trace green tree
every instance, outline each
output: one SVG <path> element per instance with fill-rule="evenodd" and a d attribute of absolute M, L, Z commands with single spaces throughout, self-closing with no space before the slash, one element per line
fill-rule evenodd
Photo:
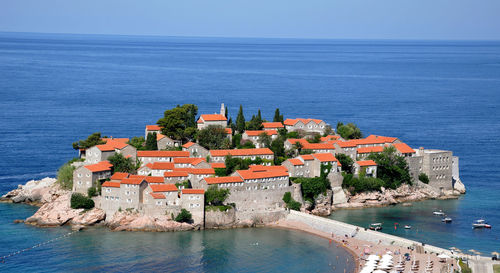
<path fill-rule="evenodd" d="M 411 177 L 409 173 L 408 165 L 404 157 L 398 155 L 395 148 L 391 146 L 392 147 L 385 147 L 382 153 L 373 153 L 367 158 L 373 160 L 377 163 L 377 177 L 384 181 L 384 187 L 394 189 L 398 187 L 402 184 L 411 184 Z"/>
<path fill-rule="evenodd" d="M 300 211 L 301 205 L 302 204 L 298 202 L 293 199 L 290 192 L 286 192 L 283 197 L 283 201 L 285 202 L 287 208 L 298 211 Z"/>
<path fill-rule="evenodd" d="M 287 204 L 291 201 L 292 197 L 290 192 L 286 192 L 284 195 L 282 200 Z"/>
<path fill-rule="evenodd" d="M 341 165 L 342 171 L 347 172 L 345 173 L 352 174 L 353 172 L 353 166 L 354 162 L 352 158 L 344 154 L 337 154 L 335 157 L 338 159 Z"/>
<path fill-rule="evenodd" d="M 96 132 L 87 137 L 87 139 L 85 140 L 80 140 L 76 142 L 75 141 L 72 145 L 75 150 L 82 149 L 87 149 L 91 147 L 96 145 L 105 144 L 105 143 L 101 138 L 101 134 L 100 132 Z"/>
<path fill-rule="evenodd" d="M 89 189 L 88 187 L 87 193 L 88 197 L 92 197 L 97 196 L 97 189 L 94 187 L 90 187 Z"/>
<path fill-rule="evenodd" d="M 307 141 L 310 143 L 320 143 L 321 139 L 321 135 L 317 133 L 316 132 L 313 136 L 308 138 Z"/>
<path fill-rule="evenodd" d="M 347 139 L 359 139 L 363 137 L 363 135 L 360 129 L 353 123 L 349 123 L 345 125 L 341 122 L 340 121 L 337 125 L 337 132 L 342 138 Z"/>
<path fill-rule="evenodd" d="M 229 141 L 226 135 L 225 128 L 218 126 L 211 125 L 199 131 L 197 135 L 198 143 L 202 146 L 209 150 L 216 149 L 223 149 L 224 145 L 228 146 L 227 145 L 226 141 Z"/>
<path fill-rule="evenodd" d="M 242 105 L 240 105 L 240 106 L 236 121 L 236 129 L 240 134 L 244 132 L 245 128 L 245 119 L 244 117 Z"/>
<path fill-rule="evenodd" d="M 325 136 L 325 137 L 334 133 L 333 130 L 333 129 L 330 125 L 326 125 L 325 127 L 323 136 Z"/>
<path fill-rule="evenodd" d="M 301 183 L 303 195 L 305 200 L 310 200 L 308 201 L 314 202 L 314 198 L 316 198 L 319 194 L 324 193 L 325 193 L 328 188 L 330 188 L 330 184 L 329 180 L 324 177 L 319 177 L 309 178 L 301 177 L 296 179 L 294 182 L 297 183 Z"/>
<path fill-rule="evenodd" d="M 259 108 L 257 115 L 252 116 L 252 118 L 246 125 L 246 129 L 251 130 L 261 130 L 263 127 L 262 122 L 263 122 L 260 109 Z"/>
<path fill-rule="evenodd" d="M 269 136 L 266 132 L 262 132 L 258 137 L 258 142 L 264 147 L 269 148 L 271 147 L 271 143 L 272 141 L 271 136 Z"/>
<path fill-rule="evenodd" d="M 73 183 L 73 173 L 75 169 L 75 167 L 71 165 L 72 164 L 68 162 L 68 163 L 63 164 L 59 169 L 57 173 L 57 183 L 63 188 L 68 190 L 72 189 Z"/>
<path fill-rule="evenodd" d="M 346 188 L 352 194 L 370 191 L 380 191 L 381 187 L 385 185 L 384 181 L 378 178 L 370 177 L 366 177 L 362 175 L 358 177 L 354 177 L 353 174 L 345 174 L 343 180 L 342 187 Z"/>
<path fill-rule="evenodd" d="M 115 153 L 115 154 L 109 157 L 108 160 L 113 166 L 113 173 L 118 172 L 134 173 L 137 169 L 137 165 L 133 162 L 132 158 L 125 158 L 122 154 L 118 153 Z"/>
<path fill-rule="evenodd" d="M 418 178 L 419 178 L 420 181 L 426 184 L 430 183 L 429 182 L 429 176 L 428 178 L 427 174 L 423 173 L 420 173 Z"/>
<path fill-rule="evenodd" d="M 297 151 L 297 154 L 300 154 L 302 151 L 303 146 L 301 142 L 298 141 L 293 144 L 293 148 Z"/>
<path fill-rule="evenodd" d="M 192 215 L 189 211 L 185 209 L 181 209 L 181 212 L 175 217 L 175 221 L 180 222 L 191 223 L 192 221 Z"/>
<path fill-rule="evenodd" d="M 248 149 L 255 148 L 255 146 L 252 141 L 248 140 L 244 141 L 243 142 L 238 148 L 241 149 L 239 148 L 244 149 Z"/>
<path fill-rule="evenodd" d="M 146 150 L 145 144 L 145 140 L 143 136 L 139 136 L 141 137 L 134 137 L 128 141 L 128 145 L 129 144 L 134 147 L 138 150 Z"/>
<path fill-rule="evenodd" d="M 281 136 L 271 142 L 270 149 L 273 151 L 274 155 L 274 164 L 276 165 L 280 165 L 286 158 L 284 143 L 285 141 L 283 137 Z"/>
<path fill-rule="evenodd" d="M 154 133 L 149 133 L 147 136 L 146 142 L 145 146 L 146 150 L 158 150 L 157 141 L 157 136 L 156 132 L 152 132 Z"/>
<path fill-rule="evenodd" d="M 216 186 L 212 184 L 205 192 L 205 204 L 208 205 L 215 206 L 219 206 L 223 205 L 230 193 L 229 189 L 220 189 Z"/>
<path fill-rule="evenodd" d="M 171 138 L 175 140 L 179 140 L 185 142 L 193 139 L 197 131 L 196 116 L 198 112 L 198 107 L 193 104 L 185 104 L 179 107 L 179 105 L 172 109 L 164 111 L 164 117 L 158 120 L 157 124 L 162 128 L 162 134 Z"/>
<path fill-rule="evenodd" d="M 283 122 L 284 120 L 283 114 L 282 116 L 280 113 L 280 112 L 279 108 L 276 108 L 275 113 L 273 120 L 273 122 Z"/>
<path fill-rule="evenodd" d="M 241 144 L 242 136 L 242 135 L 238 133 L 239 134 L 235 134 L 232 138 L 232 147 L 235 148 L 239 148 Z"/>
<path fill-rule="evenodd" d="M 94 201 L 90 198 L 87 197 L 80 193 L 73 193 L 70 200 L 70 204 L 71 208 L 75 209 L 79 209 L 81 208 L 86 209 L 90 209 L 94 207 L 95 206 Z"/>

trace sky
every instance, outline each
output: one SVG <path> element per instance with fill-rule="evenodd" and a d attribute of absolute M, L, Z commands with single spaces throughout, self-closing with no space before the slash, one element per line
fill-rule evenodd
<path fill-rule="evenodd" d="M 9 32 L 27 32 L 134 35 L 240 37 L 291 38 L 364 39 L 414 39 L 437 40 L 500 40 L 500 0 L 300 0 L 141 0 L 42 0 L 0 0 L 0 31 Z"/>

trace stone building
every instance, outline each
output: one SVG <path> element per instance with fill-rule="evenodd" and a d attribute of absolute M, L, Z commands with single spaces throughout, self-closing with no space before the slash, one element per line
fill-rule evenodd
<path fill-rule="evenodd" d="M 263 130 L 274 130 L 278 131 L 280 129 L 284 129 L 284 125 L 280 122 L 264 122 L 262 123 L 263 127 Z"/>
<path fill-rule="evenodd" d="M 304 161 L 298 158 L 291 158 L 293 159 L 288 159 L 283 162 L 282 166 L 286 167 L 289 173 L 290 177 L 304 177 L 306 168 L 305 167 Z"/>
<path fill-rule="evenodd" d="M 366 177 L 377 177 L 377 164 L 372 160 L 366 160 L 364 161 L 355 161 L 353 166 L 354 168 L 354 173 L 357 177 L 358 176 L 362 173 L 364 173 Z"/>
<path fill-rule="evenodd" d="M 270 161 L 274 160 L 274 153 L 270 149 L 266 148 L 256 148 L 252 149 L 240 149 L 218 150 L 210 150 L 209 152 L 210 158 L 210 162 L 225 162 L 225 157 L 229 155 L 236 158 L 247 159 L 255 160 L 258 156 L 262 159 Z"/>
<path fill-rule="evenodd" d="M 176 172 L 184 172 L 188 174 L 188 179 L 190 183 L 192 188 L 201 188 L 200 186 L 200 182 L 203 178 L 216 175 L 215 174 L 215 170 L 211 168 L 202 169 L 200 168 L 177 168 L 173 170 Z"/>
<path fill-rule="evenodd" d="M 167 184 L 171 184 L 182 183 L 189 180 L 189 175 L 187 172 L 183 171 L 168 171 L 170 172 L 166 172 L 163 174 L 164 178 L 164 182 Z"/>
<path fill-rule="evenodd" d="M 188 157 L 190 158 L 174 158 L 174 167 L 177 168 L 202 168 L 200 169 L 207 168 L 211 168 L 210 164 L 206 162 L 205 158 L 194 158 Z"/>
<path fill-rule="evenodd" d="M 111 177 L 111 169 L 112 165 L 107 161 L 102 161 L 96 164 L 86 165 L 80 166 L 73 171 L 73 185 L 72 192 L 78 192 L 83 194 L 87 194 L 88 189 L 91 187 L 96 187 L 100 180 L 103 180 Z"/>
<path fill-rule="evenodd" d="M 150 163 L 151 165 L 151 176 L 163 177 L 165 172 L 172 171 L 174 168 L 174 163 L 170 162 L 153 162 L 155 163 Z"/>
<path fill-rule="evenodd" d="M 180 205 L 180 200 L 179 193 L 177 187 L 173 184 L 149 184 L 145 189 L 143 194 L 144 196 L 143 201 L 144 199 L 143 206 L 145 215 L 158 216 L 165 215 L 167 212 L 167 208 L 169 207 L 175 211 L 175 207 Z"/>
<path fill-rule="evenodd" d="M 205 214 L 204 199 L 204 195 L 205 191 L 202 189 L 181 189 L 181 208 L 188 210 L 192 215 L 193 220 L 194 224 L 204 225 Z"/>
<path fill-rule="evenodd" d="M 300 143 L 301 149 L 303 151 L 309 151 L 313 153 L 330 153 L 334 154 L 336 153 L 336 149 L 333 143 L 310 143 L 305 139 L 287 139 L 284 144 L 286 150 L 291 150 L 295 149 L 295 145 L 296 143 Z"/>
<path fill-rule="evenodd" d="M 453 189 L 453 177 L 452 173 L 453 169 L 453 155 L 451 151 L 440 150 L 434 149 L 426 149 L 420 148 L 416 153 L 416 157 L 421 156 L 422 158 L 422 172 L 427 174 L 429 181 L 429 185 L 437 189 L 444 190 L 449 190 Z"/>
<path fill-rule="evenodd" d="M 303 131 L 307 133 L 318 133 L 322 135 L 324 132 L 327 125 L 324 121 L 317 119 L 306 119 L 298 118 L 296 119 L 287 119 L 283 122 L 285 127 L 289 132 L 296 131 Z"/>
<path fill-rule="evenodd" d="M 116 153 L 120 153 L 125 157 L 131 157 L 135 162 L 137 152 L 136 148 L 122 141 L 129 139 L 119 139 L 117 140 L 108 138 L 101 139 L 107 143 L 93 146 L 86 150 L 86 154 L 85 163 L 88 164 L 92 164 L 107 160 L 108 158 Z"/>
<path fill-rule="evenodd" d="M 178 147 L 179 146 L 179 142 L 172 139 L 160 133 L 158 133 L 157 136 L 157 144 L 158 150 L 164 150 L 168 148 Z"/>
<path fill-rule="evenodd" d="M 149 163 L 160 162 L 173 162 L 173 158 L 182 157 L 189 157 L 189 152 L 185 151 L 137 151 L 137 156 L 143 166 Z"/>
<path fill-rule="evenodd" d="M 192 142 L 188 142 L 182 146 L 183 151 L 188 151 L 189 153 L 189 157 L 205 158 L 209 155 L 209 151 L 207 149 L 200 145 L 196 143 Z"/>
<path fill-rule="evenodd" d="M 384 148 L 383 146 L 370 146 L 368 147 L 361 147 L 356 149 L 356 159 L 360 160 L 364 160 L 365 159 L 371 154 L 375 153 L 379 153 L 383 152 Z"/>
<path fill-rule="evenodd" d="M 276 139 L 278 136 L 278 134 L 276 130 L 246 130 L 242 135 L 242 139 L 250 141 L 254 144 L 256 148 L 263 148 L 264 144 L 260 142 L 260 136 L 263 132 L 264 133 L 271 137 L 271 141 Z"/>
<path fill-rule="evenodd" d="M 152 173 L 152 169 L 153 163 L 148 163 L 148 164 L 141 166 L 137 171 L 138 174 L 141 175 L 142 175 L 146 176 L 151 174 Z"/>
<path fill-rule="evenodd" d="M 227 124 L 227 119 L 224 115 L 220 114 L 204 114 L 202 115 L 201 115 L 197 122 L 197 127 L 200 131 L 201 130 L 209 126 L 219 126 L 223 128 L 226 128 Z"/>
<path fill-rule="evenodd" d="M 147 139 L 148 134 L 152 133 L 156 133 L 157 135 L 161 133 L 161 127 L 157 125 L 146 125 L 145 134 L 144 138 Z"/>

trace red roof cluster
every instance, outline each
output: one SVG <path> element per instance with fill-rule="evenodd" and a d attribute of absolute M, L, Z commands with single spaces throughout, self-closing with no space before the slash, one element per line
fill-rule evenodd
<path fill-rule="evenodd" d="M 146 125 L 146 130 L 149 131 L 161 131 L 161 127 L 157 125 Z"/>
<path fill-rule="evenodd" d="M 277 130 L 246 130 L 245 133 L 249 136 L 258 136 L 263 133 L 264 133 L 270 136 L 274 135 L 278 135 Z"/>
<path fill-rule="evenodd" d="M 113 165 L 107 161 L 102 161 L 100 162 L 95 164 L 87 165 L 83 166 L 92 172 L 97 172 L 110 171 Z"/>
<path fill-rule="evenodd" d="M 200 116 L 200 120 L 199 118 L 198 123 L 200 123 L 204 121 L 227 121 L 227 118 L 225 116 L 218 114 L 203 114 Z"/>
<path fill-rule="evenodd" d="M 243 182 L 243 179 L 241 177 L 237 176 L 230 176 L 226 177 L 208 177 L 203 179 L 210 185 L 212 184 L 229 183 L 238 183 Z"/>
<path fill-rule="evenodd" d="M 210 150 L 210 155 L 213 157 L 230 155 L 233 156 L 248 156 L 269 155 L 273 155 L 273 153 L 270 149 L 266 148 L 256 148 L 252 149 L 239 149 L 219 150 Z"/>
<path fill-rule="evenodd" d="M 284 128 L 284 125 L 280 122 L 264 122 L 262 123 L 263 127 L 263 128 L 267 129 L 280 128 Z"/>
<path fill-rule="evenodd" d="M 319 124 L 323 121 L 322 120 L 316 119 L 308 119 L 299 118 L 295 119 L 286 119 L 284 122 L 285 125 L 292 126 L 296 124 L 296 123 L 300 121 L 304 124 L 306 124 L 312 121 L 313 122 L 317 124 Z"/>
<path fill-rule="evenodd" d="M 372 160 L 366 160 L 364 161 L 357 161 L 356 163 L 360 166 L 376 166 L 377 164 Z"/>
<path fill-rule="evenodd" d="M 206 192 L 202 189 L 182 189 L 182 194 L 203 194 Z"/>
<path fill-rule="evenodd" d="M 357 152 L 358 154 L 371 153 L 383 152 L 384 147 L 382 146 L 373 146 L 371 147 L 362 147 L 357 149 Z"/>
<path fill-rule="evenodd" d="M 137 156 L 140 157 L 189 157 L 189 152 L 185 151 L 137 151 Z"/>

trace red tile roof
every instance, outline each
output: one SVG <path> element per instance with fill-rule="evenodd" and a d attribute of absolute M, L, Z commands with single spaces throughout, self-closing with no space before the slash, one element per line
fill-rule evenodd
<path fill-rule="evenodd" d="M 156 140 L 158 141 L 165 137 L 163 134 L 159 133 L 156 135 Z"/>
<path fill-rule="evenodd" d="M 104 138 L 106 139 L 101 139 L 107 143 L 103 145 L 108 145 L 113 147 L 115 149 L 122 149 L 128 145 L 127 143 L 122 141 L 123 139 L 122 140 L 118 139 L 114 139 Z"/>
<path fill-rule="evenodd" d="M 176 184 L 152 184 L 148 185 L 150 186 L 153 192 L 167 192 L 178 191 L 178 188 L 174 185 Z"/>
<path fill-rule="evenodd" d="M 300 121 L 304 124 L 306 124 L 312 121 L 317 124 L 321 123 L 322 121 L 323 120 L 315 119 L 308 119 L 298 118 L 296 119 L 286 119 L 284 122 L 285 125 L 293 126 L 294 125 L 299 121 Z"/>
<path fill-rule="evenodd" d="M 142 177 L 144 178 L 126 178 L 121 181 L 122 184 L 131 184 L 138 185 L 142 183 L 145 179 L 145 176 Z"/>
<path fill-rule="evenodd" d="M 195 144 L 194 142 L 187 142 L 189 143 L 184 143 L 186 144 L 182 145 L 182 147 L 187 148 L 188 148 Z"/>
<path fill-rule="evenodd" d="M 185 194 L 204 194 L 205 191 L 202 189 L 182 189 L 182 193 Z"/>
<path fill-rule="evenodd" d="M 382 152 L 384 148 L 383 146 L 374 146 L 372 147 L 362 147 L 357 149 L 357 153 L 360 154 L 369 153 Z"/>
<path fill-rule="evenodd" d="M 302 147 L 302 149 L 307 150 L 334 150 L 335 148 L 333 144 L 331 143 L 310 143 L 305 139 L 288 139 L 287 141 L 291 143 L 292 144 L 294 144 L 298 142 L 301 143 Z"/>
<path fill-rule="evenodd" d="M 289 176 L 288 172 L 282 171 L 262 171 L 242 170 L 236 170 L 237 174 L 243 178 L 245 180 L 254 179 L 269 178 L 276 177 Z"/>
<path fill-rule="evenodd" d="M 102 161 L 96 164 L 88 165 L 83 166 L 92 172 L 97 172 L 110 171 L 113 165 L 107 161 Z"/>
<path fill-rule="evenodd" d="M 262 123 L 263 127 L 264 128 L 284 128 L 284 125 L 280 122 L 264 122 Z"/>
<path fill-rule="evenodd" d="M 161 131 L 161 127 L 157 125 L 146 125 L 146 130 L 149 131 Z"/>
<path fill-rule="evenodd" d="M 338 161 L 333 154 L 329 153 L 318 153 L 316 154 L 312 154 L 312 156 L 319 160 L 321 162 L 338 162 Z"/>
<path fill-rule="evenodd" d="M 302 159 L 306 161 L 313 160 L 314 160 L 314 157 L 310 154 L 304 154 L 306 155 L 301 155 Z"/>
<path fill-rule="evenodd" d="M 364 161 L 357 161 L 356 163 L 360 166 L 376 166 L 377 164 L 372 160 L 366 160 Z"/>
<path fill-rule="evenodd" d="M 270 136 L 273 135 L 278 135 L 277 130 L 248 130 L 244 132 L 249 136 L 258 136 L 263 133 L 264 133 Z"/>
<path fill-rule="evenodd" d="M 303 163 L 300 159 L 296 158 L 291 158 L 293 159 L 288 159 L 288 160 L 292 165 L 297 166 L 304 165 L 304 161 Z"/>
<path fill-rule="evenodd" d="M 209 163 L 211 167 L 215 169 L 216 168 L 226 168 L 225 163 L 221 162 L 219 163 Z"/>
<path fill-rule="evenodd" d="M 208 177 L 203 179 L 210 185 L 211 184 L 230 183 L 234 183 L 243 182 L 243 180 L 241 177 L 237 176 L 231 176 L 227 177 Z"/>
<path fill-rule="evenodd" d="M 320 141 L 325 142 L 333 140 L 337 140 L 341 137 L 340 136 L 334 135 L 329 135 L 325 137 L 321 137 L 320 140 Z"/>
<path fill-rule="evenodd" d="M 230 155 L 235 156 L 250 156 L 255 155 L 253 156 L 264 155 L 273 155 L 273 153 L 270 149 L 266 148 L 256 148 L 252 149 L 243 149 L 223 150 L 210 150 L 210 155 L 213 157 Z"/>
<path fill-rule="evenodd" d="M 140 157 L 189 157 L 189 152 L 187 151 L 137 151 L 137 156 Z"/>
<path fill-rule="evenodd" d="M 364 139 L 366 140 L 364 141 L 370 141 L 374 140 L 383 141 L 383 143 L 392 143 L 398 139 L 395 137 L 390 137 L 374 135 L 370 135 Z"/>
<path fill-rule="evenodd" d="M 186 172 L 189 174 L 206 174 L 211 175 L 215 174 L 215 173 L 214 169 L 210 168 L 175 168 L 174 171 L 182 172 Z"/>
<path fill-rule="evenodd" d="M 251 170 L 255 172 L 258 171 L 281 171 L 288 172 L 288 170 L 286 167 L 279 165 L 273 166 L 255 165 L 250 165 L 249 168 L 249 170 Z"/>
<path fill-rule="evenodd" d="M 227 134 L 232 134 L 232 129 L 230 128 L 225 128 L 226 135 Z"/>
<path fill-rule="evenodd" d="M 357 140 L 351 140 L 347 141 L 338 141 L 337 143 L 341 148 L 356 147 L 358 145 L 359 141 Z"/>
<path fill-rule="evenodd" d="M 121 172 L 117 172 L 113 174 L 110 179 L 113 180 L 121 180 L 129 176 L 129 175 L 130 174 Z"/>
<path fill-rule="evenodd" d="M 165 195 L 161 193 L 155 193 L 151 192 L 150 195 L 155 199 L 166 199 Z"/>
<path fill-rule="evenodd" d="M 129 138 L 102 138 L 103 141 L 107 142 L 109 140 L 117 141 L 118 142 L 127 143 L 129 140 Z"/>
<path fill-rule="evenodd" d="M 146 176 L 145 179 L 148 183 L 164 183 L 164 179 L 163 177 L 151 176 Z"/>
<path fill-rule="evenodd" d="M 103 187 L 109 187 L 120 188 L 120 184 L 122 183 L 118 182 L 107 181 L 103 183 L 102 186 Z"/>
<path fill-rule="evenodd" d="M 203 119 L 203 121 L 227 121 L 227 118 L 222 115 L 218 114 L 202 114 L 200 117 L 200 119 Z"/>
<path fill-rule="evenodd" d="M 114 151 L 115 149 L 115 147 L 111 145 L 107 144 L 103 144 L 101 145 L 96 145 L 97 148 L 101 151 Z"/>
<path fill-rule="evenodd" d="M 201 158 L 194 158 L 188 157 L 190 158 L 174 158 L 173 161 L 176 164 L 189 164 L 194 165 L 194 166 L 199 164 L 202 162 L 206 161 L 205 159 Z"/>
<path fill-rule="evenodd" d="M 189 174 L 187 172 L 179 171 L 173 171 L 169 172 L 165 172 L 164 174 L 164 177 L 188 177 Z"/>
<path fill-rule="evenodd" d="M 151 165 L 150 169 L 155 170 L 170 170 L 174 169 L 174 163 L 168 162 L 155 162 Z"/>
<path fill-rule="evenodd" d="M 415 150 L 410 147 L 405 143 L 394 143 L 393 145 L 399 152 L 404 154 L 407 153 L 415 153 Z"/>

